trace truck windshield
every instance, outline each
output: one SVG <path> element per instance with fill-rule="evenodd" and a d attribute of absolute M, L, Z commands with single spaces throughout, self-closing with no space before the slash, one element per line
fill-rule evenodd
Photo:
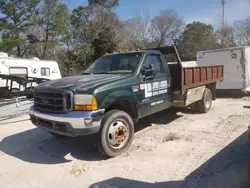
<path fill-rule="evenodd" d="M 142 52 L 134 52 L 132 53 L 122 53 L 103 56 L 95 61 L 94 63 L 89 66 L 83 74 L 107 74 L 111 73 L 115 74 L 126 73 L 134 73 L 136 70 L 139 64 Z"/>

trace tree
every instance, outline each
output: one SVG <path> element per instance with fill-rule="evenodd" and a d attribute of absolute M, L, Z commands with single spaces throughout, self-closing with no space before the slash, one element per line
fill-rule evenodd
<path fill-rule="evenodd" d="M 100 6 L 107 9 L 111 9 L 117 6 L 119 6 L 119 0 L 88 0 L 89 5 L 92 6 Z"/>
<path fill-rule="evenodd" d="M 114 37 L 114 34 L 111 28 L 109 27 L 104 27 L 100 33 L 99 34 L 97 38 L 92 42 L 92 46 L 94 50 L 93 60 L 97 59 L 98 58 L 106 53 L 110 53 L 116 50 L 117 44 L 113 37 Z"/>
<path fill-rule="evenodd" d="M 56 53 L 56 48 L 60 46 L 60 38 L 67 33 L 68 29 L 69 13 L 66 5 L 59 2 L 59 0 L 44 0 L 38 15 L 32 21 L 37 24 L 29 30 L 28 37 L 30 43 L 33 47 L 31 51 L 38 55 L 38 57 L 45 59 L 55 59 Z"/>
<path fill-rule="evenodd" d="M 236 45 L 234 39 L 234 32 L 233 28 L 228 25 L 224 25 L 224 27 L 221 27 L 223 28 L 217 30 L 216 33 L 217 42 L 219 43 L 222 48 L 226 48 L 235 46 Z"/>
<path fill-rule="evenodd" d="M 143 48 L 148 39 L 148 32 L 150 21 L 150 17 L 148 12 L 144 11 L 142 12 L 137 12 L 135 17 L 132 18 L 128 20 L 126 20 L 122 23 L 123 25 L 120 31 L 121 45 L 120 43 L 121 48 L 127 48 L 125 49 L 136 48 Z"/>
<path fill-rule="evenodd" d="M 177 39 L 176 38 L 175 43 L 177 47 L 180 52 L 180 55 L 182 59 L 187 61 L 196 60 L 196 57 L 197 51 L 204 50 L 212 49 L 214 48 L 218 48 L 219 46 L 216 40 L 216 36 L 213 28 L 212 25 L 207 24 L 199 22 L 194 22 L 192 23 L 187 25 L 184 31 L 181 36 Z"/>
<path fill-rule="evenodd" d="M 62 74 L 65 75 L 75 75 L 81 73 L 81 70 L 85 70 L 89 65 L 89 64 L 91 61 L 91 57 L 93 54 L 93 50 L 88 46 L 82 45 L 77 47 L 74 50 L 62 49 L 58 54 L 59 61 L 61 64 L 60 68 L 61 66 Z"/>
<path fill-rule="evenodd" d="M 250 17 L 245 18 L 247 19 L 240 20 L 236 20 L 233 25 L 235 38 L 235 42 L 239 45 L 250 45 Z"/>
<path fill-rule="evenodd" d="M 99 6 L 92 7 L 86 6 L 81 6 L 75 9 L 74 8 L 71 18 L 71 23 L 73 31 L 73 36 L 75 39 L 77 43 L 81 44 L 86 43 L 90 43 L 98 37 L 100 32 L 102 32 L 102 29 L 105 28 L 110 27 L 116 34 L 118 31 L 119 26 L 120 28 L 120 23 L 117 17 L 113 12 L 105 10 L 103 7 Z"/>
<path fill-rule="evenodd" d="M 217 41 L 221 48 L 225 48 L 232 47 L 236 45 L 234 39 L 235 39 L 234 32 L 234 28 L 230 25 L 224 22 L 221 14 L 219 14 L 216 19 L 214 24 L 213 25 L 214 28 L 217 28 L 215 33 L 216 35 Z"/>
<path fill-rule="evenodd" d="M 92 38 L 91 45 L 94 51 L 94 55 L 92 56 L 93 60 L 94 60 L 105 54 L 107 52 L 112 52 L 117 49 L 118 39 L 117 34 L 118 36 L 119 28 L 121 27 L 120 22 L 116 15 L 112 12 L 111 11 L 107 11 L 98 6 L 93 9 L 93 11 L 92 16 L 90 20 L 88 25 L 90 29 L 92 34 Z"/>
<path fill-rule="evenodd" d="M 0 0 L 0 30 L 2 37 L 1 36 L 2 40 L 0 47 L 0 51 L 1 50 L 11 53 L 20 57 L 22 57 L 25 55 L 28 48 L 27 41 L 26 33 L 28 29 L 32 26 L 33 22 L 29 22 L 34 15 L 38 14 L 38 7 L 40 0 L 17 0 L 19 1 L 11 0 L 8 1 L 4 0 Z"/>
<path fill-rule="evenodd" d="M 184 24 L 183 20 L 181 19 L 175 11 L 171 10 L 163 10 L 165 11 L 161 11 L 159 16 L 154 17 L 151 23 L 150 31 L 153 41 L 157 42 L 159 47 L 160 46 L 167 45 L 171 43 L 182 31 Z"/>
<path fill-rule="evenodd" d="M 67 33 L 63 40 L 67 47 L 68 58 L 63 57 L 63 64 L 66 72 L 70 72 L 70 74 L 74 72 L 73 70 L 80 69 L 84 69 L 97 58 L 103 55 L 107 52 L 111 52 L 115 50 L 117 45 L 118 41 L 117 33 L 119 33 L 120 23 L 116 15 L 112 11 L 105 8 L 97 4 L 92 4 L 87 6 L 80 6 L 74 9 L 71 16 L 70 21 L 70 28 Z"/>

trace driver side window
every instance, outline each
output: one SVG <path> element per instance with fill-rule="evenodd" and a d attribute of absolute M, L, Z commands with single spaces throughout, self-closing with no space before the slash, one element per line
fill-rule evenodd
<path fill-rule="evenodd" d="M 160 55 L 150 54 L 152 55 L 148 55 L 143 65 L 143 69 L 146 70 L 150 69 L 151 65 L 154 67 L 152 67 L 154 70 L 154 74 L 156 75 L 165 73 L 164 72 L 164 67 L 162 62 L 161 59 Z"/>

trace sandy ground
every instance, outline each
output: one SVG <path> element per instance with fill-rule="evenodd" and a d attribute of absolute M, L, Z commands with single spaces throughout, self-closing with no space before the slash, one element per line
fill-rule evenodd
<path fill-rule="evenodd" d="M 188 111 L 164 111 L 144 119 L 136 127 L 137 131 L 132 145 L 128 152 L 116 158 L 105 160 L 101 159 L 93 137 L 82 137 L 57 140 L 47 133 L 34 127 L 29 121 L 27 116 L 23 116 L 10 120 L 0 122 L 0 186 L 6 188 L 21 187 L 36 188 L 40 187 L 53 188 L 84 187 L 103 188 L 153 188 L 157 187 L 172 188 L 221 187 L 232 188 L 245 188 L 250 187 L 250 150 L 246 132 L 250 122 L 250 110 L 244 106 L 250 106 L 250 99 L 216 99 L 211 110 L 208 114 L 192 114 Z"/>

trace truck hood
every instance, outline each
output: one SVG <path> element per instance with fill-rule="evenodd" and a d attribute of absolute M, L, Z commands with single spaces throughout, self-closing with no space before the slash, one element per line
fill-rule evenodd
<path fill-rule="evenodd" d="M 86 75 L 72 76 L 59 79 L 45 82 L 43 83 L 38 85 L 37 87 L 46 87 L 60 89 L 68 89 L 73 91 L 74 92 L 77 90 L 85 91 L 88 92 L 88 91 L 96 88 L 96 87 L 122 79 L 128 76 L 129 75 L 122 75 L 106 74 L 103 74 L 99 75 Z"/>

